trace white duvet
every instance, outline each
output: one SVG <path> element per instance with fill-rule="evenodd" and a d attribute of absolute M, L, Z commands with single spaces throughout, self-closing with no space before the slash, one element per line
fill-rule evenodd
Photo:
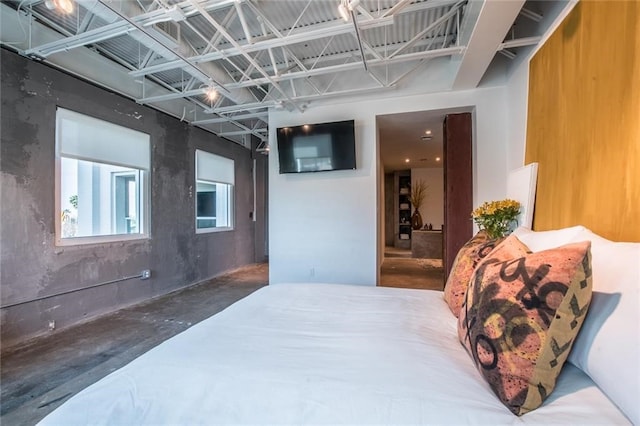
<path fill-rule="evenodd" d="M 43 420 L 42 425 L 103 424 L 108 425 L 159 424 L 191 425 L 228 424 L 443 424 L 628 424 L 627 420 L 583 372 L 566 364 L 556 389 L 541 408 L 518 418 L 500 403 L 483 380 L 457 339 L 455 319 L 442 299 L 442 293 L 433 291 L 325 284 L 268 285 L 216 315 L 172 338 L 76 395 Z"/>

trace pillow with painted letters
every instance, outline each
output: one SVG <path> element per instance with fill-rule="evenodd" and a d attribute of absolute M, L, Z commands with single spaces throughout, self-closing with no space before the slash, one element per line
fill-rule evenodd
<path fill-rule="evenodd" d="M 490 253 L 501 240 L 491 239 L 485 231 L 480 231 L 460 249 L 455 258 L 444 288 L 444 298 L 453 314 L 457 317 L 460 311 L 468 285 L 474 269 L 481 260 Z"/>
<path fill-rule="evenodd" d="M 546 231 L 534 231 L 521 227 L 516 229 L 513 234 L 517 236 L 533 250 L 542 250 L 577 241 L 591 241 L 593 281 L 593 292 L 591 306 L 569 356 L 568 361 L 584 371 L 633 423 L 640 425 L 640 406 L 637 402 L 640 398 L 640 319 L 640 243 L 615 242 L 605 239 L 581 225 Z"/>
<path fill-rule="evenodd" d="M 504 250 L 500 259 L 492 259 L 491 254 L 476 268 L 458 319 L 458 332 L 460 341 L 472 358 L 480 373 L 504 405 L 516 415 L 522 415 L 539 407 L 553 390 L 558 376 L 584 320 L 591 298 L 592 286 L 590 260 L 590 242 L 584 242 L 566 245 L 555 249 L 522 255 L 522 251 L 528 251 L 513 234 L 502 243 L 507 247 L 515 247 L 514 256 L 506 261 Z"/>

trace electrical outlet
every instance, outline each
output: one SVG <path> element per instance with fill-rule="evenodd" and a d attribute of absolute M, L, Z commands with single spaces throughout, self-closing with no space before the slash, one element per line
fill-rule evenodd
<path fill-rule="evenodd" d="M 151 276 L 151 271 L 150 269 L 146 269 L 141 272 L 141 274 L 140 279 L 143 280 L 149 279 Z"/>

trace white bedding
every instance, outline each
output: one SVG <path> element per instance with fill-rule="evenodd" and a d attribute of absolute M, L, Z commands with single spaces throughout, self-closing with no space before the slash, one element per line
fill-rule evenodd
<path fill-rule="evenodd" d="M 479 424 L 626 424 L 630 423 L 584 373 L 567 363 L 556 388 L 541 408 L 518 418 L 500 403 L 483 380 L 457 339 L 456 322 L 442 298 L 442 293 L 433 291 L 325 284 L 268 285 L 223 311 L 167 341 L 76 395 L 42 421 L 43 425 L 101 424 L 110 425 L 150 424 Z"/>

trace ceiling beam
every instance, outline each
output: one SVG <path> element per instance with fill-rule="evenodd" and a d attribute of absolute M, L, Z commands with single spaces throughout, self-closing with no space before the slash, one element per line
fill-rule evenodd
<path fill-rule="evenodd" d="M 477 87 L 504 39 L 526 0 L 513 0 L 509 1 L 493 0 L 484 0 L 479 11 L 477 20 L 474 25 L 468 25 L 464 28 L 462 43 L 468 37 L 467 48 L 462 57 L 455 60 L 457 67 L 456 75 L 453 81 L 452 90 L 459 90 L 471 89 Z M 470 32 L 469 26 L 474 27 Z"/>
<path fill-rule="evenodd" d="M 428 33 L 438 28 L 444 24 L 457 14 L 459 9 L 464 4 L 466 0 L 462 0 L 455 4 L 451 9 L 429 25 L 412 38 L 412 39 L 405 43 L 390 55 L 389 54 L 389 58 L 392 58 L 398 54 L 402 51 L 412 46 L 425 36 Z"/>
<path fill-rule="evenodd" d="M 368 65 L 372 67 L 389 65 L 390 64 L 438 57 L 449 56 L 459 54 L 464 52 L 466 48 L 457 46 L 441 49 L 437 49 L 421 52 L 417 52 L 396 56 L 391 59 L 373 59 L 368 61 Z M 307 71 L 297 71 L 271 77 L 272 81 L 284 81 L 294 79 L 305 78 L 313 76 L 356 70 L 362 67 L 361 62 L 353 62 L 342 64 L 306 70 Z M 258 78 L 247 81 L 226 84 L 230 90 L 255 85 L 260 85 L 269 83 L 269 81 L 263 78 Z"/>
<path fill-rule="evenodd" d="M 27 56 L 36 56 L 41 58 L 45 58 L 53 54 L 64 51 L 68 51 L 72 49 L 107 40 L 126 34 L 134 30 L 134 27 L 123 21 L 119 21 L 114 23 L 105 25 L 101 27 L 72 36 L 70 36 L 48 43 L 25 50 L 23 54 Z"/>
<path fill-rule="evenodd" d="M 260 119 L 260 120 L 265 122 L 268 118 L 268 111 L 261 112 L 242 114 L 231 116 L 223 116 L 216 118 L 197 120 L 192 121 L 192 124 L 211 124 L 222 123 L 232 120 Z"/>
<path fill-rule="evenodd" d="M 58 52 L 65 51 L 75 48 L 117 37 L 135 30 L 137 28 L 130 23 L 121 20 L 101 27 L 59 40 L 39 46 L 34 47 L 25 51 L 25 55 L 45 57 Z M 199 13 L 188 0 L 175 5 L 167 9 L 163 8 L 140 14 L 130 18 L 131 22 L 142 26 L 147 27 L 160 22 L 171 20 L 171 13 L 180 13 L 186 17 Z M 210 0 L 199 4 L 202 8 L 208 11 L 215 10 L 231 6 L 236 0 Z M 29 4 L 39 2 L 43 0 L 28 0 Z M 28 3 L 21 3 L 23 8 Z"/>
<path fill-rule="evenodd" d="M 337 24 L 323 25 L 319 28 L 313 29 L 309 29 L 286 36 L 273 38 L 268 40 L 257 41 L 250 45 L 236 46 L 201 55 L 193 56 L 189 58 L 193 63 L 198 63 L 218 60 L 253 52 L 285 46 L 341 34 L 351 33 L 353 30 L 352 24 L 342 24 Z M 141 76 L 178 68 L 183 64 L 178 60 L 175 60 L 143 68 L 139 70 L 133 71 L 130 74 L 134 76 Z M 373 28 L 393 24 L 393 17 L 387 17 L 374 20 L 363 21 L 359 23 L 361 29 Z"/>
<path fill-rule="evenodd" d="M 251 44 L 241 46 L 241 48 L 233 47 L 190 57 L 189 59 L 194 63 L 198 63 L 218 60 L 247 53 L 252 53 L 260 50 L 271 49 L 337 35 L 350 33 L 354 30 L 351 24 L 336 20 L 330 23 L 320 24 L 304 28 L 283 36 L 277 29 L 269 27 L 279 36 L 265 40 L 255 41 Z M 433 0 L 403 7 L 399 13 L 409 13 L 439 7 L 444 7 L 456 4 L 460 0 Z M 169 60 L 169 61 L 133 71 L 130 74 L 136 77 L 151 74 L 181 67 L 181 60 Z M 359 29 L 364 30 L 393 24 L 393 16 L 385 16 L 372 19 L 358 20 Z M 256 6 L 251 2 L 245 3 L 264 19 L 264 17 Z M 264 23 L 269 25 L 268 19 Z M 179 7 L 184 4 L 180 2 Z"/>
<path fill-rule="evenodd" d="M 235 136 L 249 134 L 253 134 L 254 131 L 260 133 L 264 133 L 268 131 L 268 129 L 266 128 L 258 128 L 260 129 L 246 130 L 238 131 L 222 132 L 216 133 L 220 136 L 224 137 L 231 136 Z"/>
<path fill-rule="evenodd" d="M 245 51 L 243 49 L 235 39 L 229 35 L 225 28 L 221 25 L 207 12 L 199 6 L 196 0 L 191 0 L 193 4 L 200 12 L 207 22 L 215 28 L 219 32 L 235 47 L 240 50 L 242 55 L 246 58 L 249 63 L 255 67 L 257 71 L 261 73 L 273 86 L 277 90 L 291 103 L 291 105 L 302 112 L 298 105 L 290 99 L 287 93 L 281 88 L 277 82 L 272 80 L 272 79 L 252 57 Z"/>
<path fill-rule="evenodd" d="M 211 85 L 215 85 L 216 90 L 232 101 L 237 102 L 231 95 L 228 89 L 223 84 L 219 82 L 212 76 L 201 69 L 195 64 L 178 52 L 173 54 L 180 59 L 184 64 L 185 67 L 189 69 L 189 73 L 193 76 L 199 79 L 204 83 L 210 83 Z M 97 0 L 99 4 L 104 6 L 121 19 L 132 26 L 161 47 L 165 49 L 170 49 L 162 41 L 148 30 L 124 14 L 105 2 L 107 0 Z"/>
<path fill-rule="evenodd" d="M 185 91 L 182 91 L 160 95 L 144 97 L 136 100 L 136 102 L 143 104 L 155 102 L 159 102 L 166 101 L 174 99 L 203 95 L 208 88 L 201 88 L 193 89 Z"/>
<path fill-rule="evenodd" d="M 540 36 L 531 36 L 533 37 L 528 37 L 516 39 L 509 40 L 505 41 L 499 45 L 498 50 L 501 50 L 511 48 L 521 47 L 533 45 L 537 45 L 541 41 L 542 37 Z"/>
<path fill-rule="evenodd" d="M 253 43 L 251 34 L 248 26 L 246 20 L 244 13 L 242 9 L 242 6 L 240 2 L 234 2 L 234 5 L 246 39 L 249 44 Z"/>

